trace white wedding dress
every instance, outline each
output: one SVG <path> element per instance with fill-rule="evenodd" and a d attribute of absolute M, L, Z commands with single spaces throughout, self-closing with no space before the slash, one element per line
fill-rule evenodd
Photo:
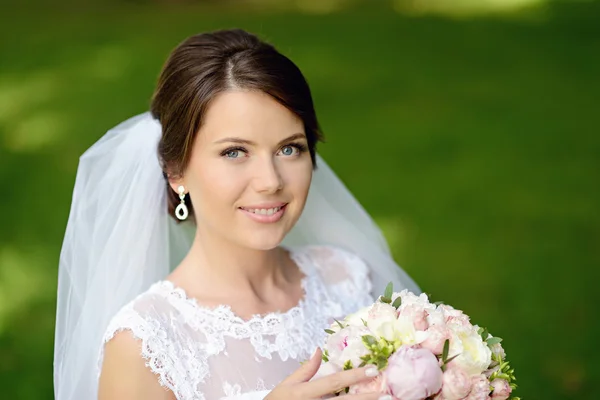
<path fill-rule="evenodd" d="M 210 308 L 201 306 L 169 281 L 160 281 L 120 310 L 111 321 L 103 339 L 105 344 L 118 332 L 126 330 L 142 342 L 142 355 L 162 386 L 172 391 L 178 400 L 217 399 L 262 399 L 279 383 L 299 367 L 301 362 L 309 358 L 317 346 L 322 346 L 326 335 L 324 331 L 336 318 L 341 318 L 373 302 L 371 282 L 367 265 L 358 257 L 340 248 L 322 245 L 289 248 L 291 256 L 305 276 L 302 281 L 304 296 L 298 305 L 287 311 L 254 316 L 247 321 L 237 317 L 227 305 Z M 100 352 L 99 366 L 103 362 Z"/>

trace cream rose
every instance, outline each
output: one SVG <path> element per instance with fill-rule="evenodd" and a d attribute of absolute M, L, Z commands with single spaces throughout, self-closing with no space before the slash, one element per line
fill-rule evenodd
<path fill-rule="evenodd" d="M 456 345 L 460 345 L 460 354 L 451 362 L 462 369 L 470 376 L 478 375 L 487 370 L 491 363 L 491 351 L 488 346 L 477 332 L 477 328 L 476 326 L 469 330 L 455 332 L 454 340 Z"/>
<path fill-rule="evenodd" d="M 399 317 L 396 319 L 379 325 L 377 329 L 374 333 L 387 340 L 393 342 L 400 341 L 404 345 L 410 346 L 419 344 L 423 342 L 428 338 L 429 334 L 427 331 L 419 331 L 415 329 L 411 318 L 407 317 Z"/>

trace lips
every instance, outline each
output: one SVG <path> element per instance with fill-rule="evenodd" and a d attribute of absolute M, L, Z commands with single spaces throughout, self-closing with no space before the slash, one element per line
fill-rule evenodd
<path fill-rule="evenodd" d="M 283 216 L 286 209 L 287 203 L 271 203 L 258 206 L 239 207 L 240 212 L 241 211 L 255 222 L 266 223 L 271 223 L 279 221 Z"/>
<path fill-rule="evenodd" d="M 251 208 L 239 207 L 243 210 L 252 213 L 262 215 L 272 215 L 276 213 L 281 210 L 284 206 L 277 206 L 279 207 L 269 208 Z"/>

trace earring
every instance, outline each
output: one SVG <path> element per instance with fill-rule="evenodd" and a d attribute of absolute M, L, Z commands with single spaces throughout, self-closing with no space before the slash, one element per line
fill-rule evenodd
<path fill-rule="evenodd" d="M 182 221 L 188 218 L 188 209 L 185 203 L 185 190 L 184 186 L 179 186 L 178 189 L 180 201 L 180 204 L 176 207 L 175 212 L 176 217 L 180 220 Z"/>

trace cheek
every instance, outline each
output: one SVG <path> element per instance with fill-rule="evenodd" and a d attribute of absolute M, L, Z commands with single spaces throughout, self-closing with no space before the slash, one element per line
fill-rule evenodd
<path fill-rule="evenodd" d="M 214 212 L 219 209 L 229 209 L 238 198 L 244 189 L 243 178 L 237 174 L 232 173 L 229 169 L 219 165 L 211 164 L 213 165 L 206 165 L 197 172 L 194 176 L 195 184 L 199 190 L 200 206 L 199 204 L 200 212 Z"/>
<path fill-rule="evenodd" d="M 292 192 L 297 201 L 304 201 L 308 193 L 312 178 L 312 162 L 297 164 L 285 169 L 285 177 L 286 187 L 288 191 Z"/>

